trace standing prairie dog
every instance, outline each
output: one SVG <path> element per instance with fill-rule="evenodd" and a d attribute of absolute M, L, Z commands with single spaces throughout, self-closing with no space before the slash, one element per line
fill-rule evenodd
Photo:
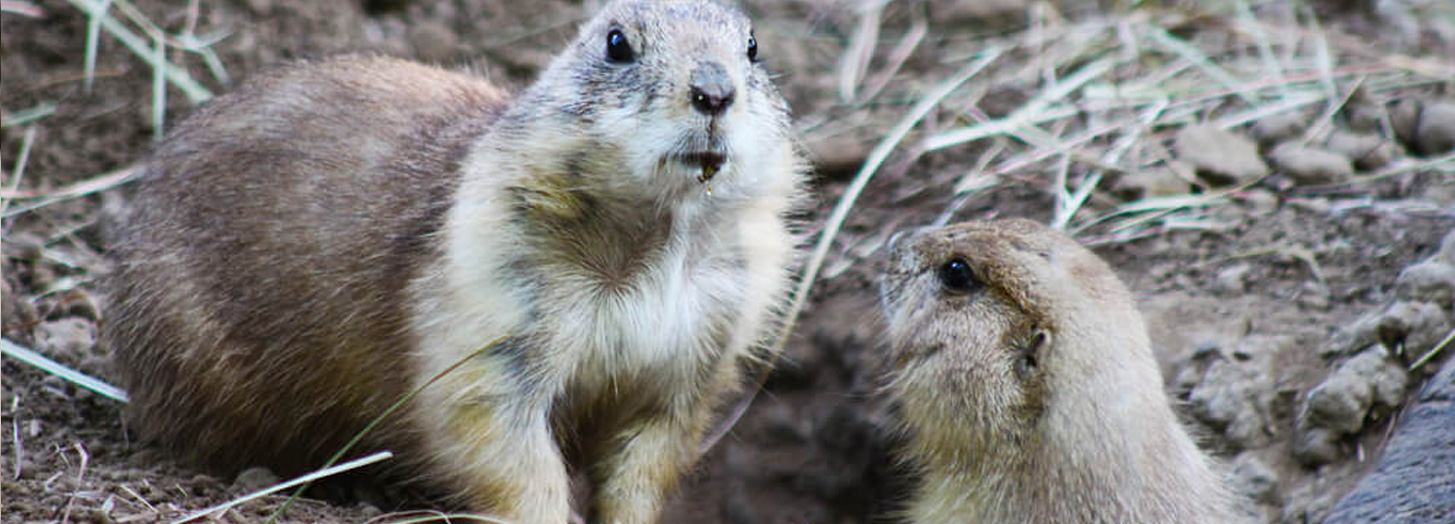
<path fill-rule="evenodd" d="M 1224 524 L 1246 522 L 1221 478 L 1179 424 L 1167 398 L 1143 322 L 1128 291 L 1104 261 L 1063 234 L 1027 220 L 973 222 L 897 235 L 893 241 L 881 288 L 891 346 L 889 391 L 899 408 L 908 439 L 902 456 L 925 477 L 908 507 L 910 520 L 918 524 Z"/>
<path fill-rule="evenodd" d="M 408 474 L 456 494 L 468 509 L 519 524 L 564 524 L 572 511 L 570 471 L 584 471 L 593 488 L 587 514 L 591 523 L 654 523 L 665 498 L 694 459 L 716 404 L 739 383 L 740 366 L 759 354 L 787 285 L 796 241 L 784 219 L 800 199 L 804 165 L 791 138 L 788 107 L 760 64 L 750 21 L 737 10 L 710 1 L 623 1 L 606 5 L 528 89 L 513 97 L 474 76 L 386 58 L 356 57 L 295 65 L 264 76 L 205 106 L 173 132 L 148 163 L 116 245 L 107 335 L 120 375 L 133 398 L 129 414 L 142 435 L 224 472 L 261 464 L 292 475 L 317 467 L 386 407 L 459 361 L 466 362 L 429 387 L 368 437 L 360 451 L 391 448 Z M 470 359 L 472 354 L 499 336 L 504 342 Z"/>

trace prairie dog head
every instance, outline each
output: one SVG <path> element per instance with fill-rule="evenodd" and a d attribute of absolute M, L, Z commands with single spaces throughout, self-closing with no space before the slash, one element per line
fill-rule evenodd
<path fill-rule="evenodd" d="M 585 151 L 569 169 L 607 179 L 586 182 L 621 186 L 624 194 L 654 194 L 660 202 L 710 191 L 718 198 L 750 197 L 790 181 L 778 180 L 798 169 L 789 129 L 789 109 L 759 60 L 773 52 L 756 41 L 751 21 L 734 7 L 703 0 L 620 0 L 607 5 L 582 27 L 574 43 L 559 54 L 526 96 L 532 100 L 529 118 L 543 120 L 560 127 L 557 136 L 588 142 L 572 144 L 572 150 Z"/>
<path fill-rule="evenodd" d="M 1102 260 L 1065 235 L 1028 220 L 974 222 L 903 233 L 893 239 L 887 267 L 881 283 L 882 300 L 889 324 L 891 380 L 889 387 L 900 402 L 907 423 L 930 448 L 986 451 L 993 455 L 1011 451 L 1006 446 L 1085 446 L 1074 442 L 1116 428 L 1121 419 L 1139 417 L 1137 411 L 1151 403 L 1163 403 L 1160 376 L 1146 339 L 1145 329 L 1126 288 Z"/>

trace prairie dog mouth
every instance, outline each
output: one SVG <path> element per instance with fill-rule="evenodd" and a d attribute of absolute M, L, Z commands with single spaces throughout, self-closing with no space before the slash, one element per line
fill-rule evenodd
<path fill-rule="evenodd" d="M 687 165 L 700 168 L 700 172 L 697 178 L 700 183 L 707 183 L 715 176 L 726 161 L 727 157 L 724 153 L 707 151 L 681 153 L 674 155 L 672 159 Z"/>

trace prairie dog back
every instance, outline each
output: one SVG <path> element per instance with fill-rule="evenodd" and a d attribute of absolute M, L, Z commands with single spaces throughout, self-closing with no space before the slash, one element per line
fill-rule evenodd
<path fill-rule="evenodd" d="M 703 1 L 653 2 L 625 0 L 605 6 L 529 88 L 513 97 L 473 76 L 381 57 L 353 57 L 287 66 L 209 104 L 177 129 L 150 160 L 114 253 L 119 268 L 108 284 L 114 305 L 106 336 L 133 401 L 131 413 L 140 433 L 198 461 L 228 471 L 260 463 L 288 475 L 317 466 L 388 405 L 453 365 L 465 362 L 415 398 L 358 450 L 395 449 L 402 471 L 449 491 L 471 510 L 516 522 L 565 522 L 571 510 L 568 469 L 587 471 L 594 497 L 581 511 L 600 522 L 652 522 L 683 471 L 691 465 L 716 403 L 739 384 L 739 365 L 755 356 L 777 316 L 796 242 L 784 218 L 800 199 L 803 164 L 789 134 L 788 108 L 760 64 L 749 19 L 730 7 Z M 471 357 L 497 336 L 503 343 Z"/>

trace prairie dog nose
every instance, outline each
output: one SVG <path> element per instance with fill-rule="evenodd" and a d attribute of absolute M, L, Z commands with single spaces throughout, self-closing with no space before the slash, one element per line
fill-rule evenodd
<path fill-rule="evenodd" d="M 704 115 L 715 116 L 722 114 L 732 104 L 735 94 L 735 89 L 732 81 L 724 68 L 718 62 L 704 62 L 695 68 L 690 77 L 690 89 L 691 103 L 696 110 Z"/>

